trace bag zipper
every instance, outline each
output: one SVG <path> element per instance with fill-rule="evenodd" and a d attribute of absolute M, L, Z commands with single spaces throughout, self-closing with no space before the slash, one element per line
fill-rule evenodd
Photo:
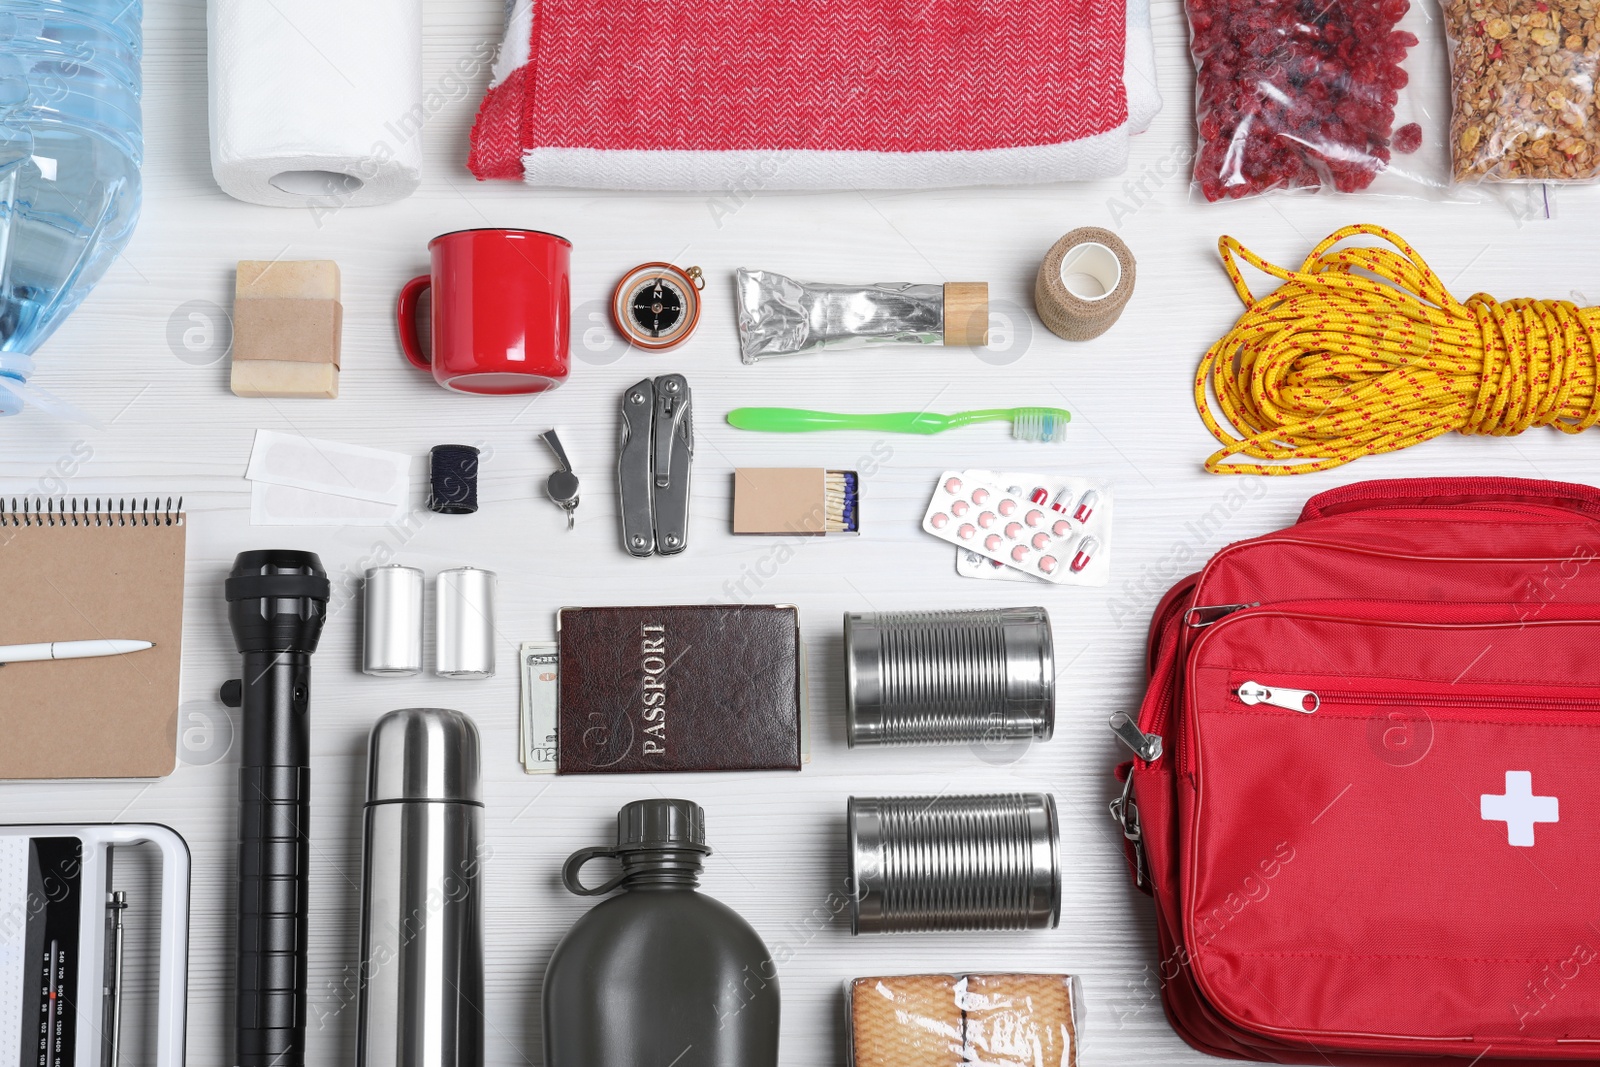
<path fill-rule="evenodd" d="M 1173 689 L 1179 676 L 1178 665 L 1173 662 L 1171 679 L 1161 690 L 1149 717 L 1150 730 L 1142 729 L 1139 717 L 1119 712 L 1111 716 L 1109 725 L 1113 735 L 1140 760 L 1149 765 L 1159 759 L 1164 752 L 1164 735 L 1169 721 Z M 1179 633 L 1177 619 L 1186 619 L 1195 611 L 1211 611 L 1206 608 L 1179 609 L 1177 601 L 1188 595 L 1199 576 L 1192 575 L 1171 589 L 1157 609 L 1157 616 L 1151 627 L 1152 635 L 1172 629 Z M 1155 660 L 1152 654 L 1158 652 L 1161 645 L 1160 637 L 1155 637 L 1147 643 L 1147 674 L 1154 678 Z M 1249 605 L 1230 606 L 1230 608 L 1241 608 Z"/>
<path fill-rule="evenodd" d="M 1207 561 L 1193 587 L 1197 596 L 1205 591 L 1211 574 L 1224 559 L 1238 552 L 1266 545 L 1290 545 L 1400 561 L 1431 563 L 1476 563 L 1509 564 L 1557 563 L 1572 561 L 1574 556 L 1449 556 L 1385 551 L 1334 541 L 1325 541 L 1312 538 L 1284 536 L 1281 532 L 1235 542 L 1220 549 Z M 1208 627 L 1242 610 L 1260 607 L 1262 602 L 1192 607 L 1186 617 L 1186 622 L 1196 613 L 1206 613 L 1194 620 L 1196 629 Z"/>
<path fill-rule="evenodd" d="M 1246 681 L 1234 690 L 1233 694 L 1246 705 L 1267 704 L 1306 714 L 1313 714 L 1319 709 L 1321 701 L 1317 692 L 1305 690 L 1266 686 L 1254 681 Z"/>
<path fill-rule="evenodd" d="M 1522 710 L 1579 711 L 1600 711 L 1600 698 L 1531 697 L 1526 695 L 1444 694 L 1421 692 L 1363 690 L 1302 690 L 1263 685 L 1254 681 L 1245 681 L 1232 691 L 1232 695 L 1246 705 L 1269 704 L 1309 715 L 1315 713 L 1323 703 L 1380 706 L 1399 704 L 1471 708 L 1512 708 Z"/>
<path fill-rule="evenodd" d="M 1396 560 L 1435 563 L 1552 563 L 1570 561 L 1572 556 L 1527 557 L 1435 556 L 1369 549 L 1340 542 L 1285 535 L 1289 529 L 1232 543 L 1213 554 L 1194 580 L 1192 594 L 1196 599 L 1206 591 L 1209 578 L 1224 559 L 1237 552 L 1265 545 L 1288 545 Z M 1189 669 L 1197 652 L 1198 644 L 1220 624 L 1235 621 L 1241 612 L 1262 609 L 1262 602 L 1191 606 L 1183 615 L 1184 625 L 1177 636 L 1179 661 L 1177 678 L 1189 682 Z M 1186 773 L 1184 729 L 1178 728 L 1169 746 L 1177 769 Z M 1171 716 L 1170 701 L 1159 706 L 1150 724 L 1151 732 L 1166 736 Z M 1553 503 L 1542 507 L 1560 508 L 1559 504 Z M 1588 514 L 1573 512 L 1580 519 Z"/>
<path fill-rule="evenodd" d="M 1239 611 L 1260 606 L 1260 602 L 1211 605 L 1191 607 L 1185 614 L 1184 619 L 1185 625 L 1191 629 L 1200 629 L 1210 626 L 1232 614 Z"/>
<path fill-rule="evenodd" d="M 1186 708 L 1197 690 L 1194 676 L 1204 643 L 1221 629 L 1253 618 L 1274 616 L 1328 621 L 1348 624 L 1377 623 L 1427 629 L 1492 629 L 1510 626 L 1548 625 L 1600 625 L 1600 618 L 1576 618 L 1550 619 L 1533 622 L 1519 620 L 1455 623 L 1437 623 L 1375 618 L 1356 615 L 1331 614 L 1328 610 L 1314 611 L 1287 609 L 1275 606 L 1255 606 L 1247 611 L 1232 611 L 1203 630 L 1189 647 L 1180 668 L 1183 672 Z M 1464 707 L 1525 707 L 1532 710 L 1600 711 L 1600 699 L 1590 702 L 1580 699 L 1550 698 L 1554 703 L 1518 705 L 1518 701 L 1540 701 L 1548 698 L 1462 694 L 1418 694 L 1396 693 L 1387 695 L 1387 702 L 1433 703 L 1437 706 L 1449 706 L 1448 701 L 1477 701 L 1460 705 Z M 1259 699 L 1253 702 L 1285 707 L 1303 714 L 1313 714 L 1325 699 L 1357 703 L 1368 694 L 1350 691 L 1317 691 L 1280 688 L 1275 692 L 1285 703 Z M 1192 774 L 1194 770 L 1189 761 L 1188 731 L 1180 726 L 1175 731 L 1171 746 L 1175 770 L 1181 774 Z M 1170 715 L 1170 709 L 1164 706 L 1159 709 L 1163 728 Z M 1308 697 L 1315 697 L 1313 710 L 1308 711 L 1305 702 Z M 1231 695 L 1243 701 L 1235 688 Z M 1262 685 L 1262 689 L 1271 692 L 1273 687 Z M 1296 693 L 1301 703 L 1295 707 Z"/>
<path fill-rule="evenodd" d="M 1135 771 L 1141 761 L 1147 768 L 1162 757 L 1164 746 L 1161 730 L 1167 718 L 1173 688 L 1178 677 L 1175 648 L 1168 663 L 1169 676 L 1166 684 L 1160 687 L 1156 704 L 1151 715 L 1153 730 L 1148 733 L 1141 729 L 1137 718 L 1122 712 L 1112 714 L 1109 725 L 1118 739 L 1133 752 L 1137 760 L 1129 766 L 1120 796 L 1109 804 L 1110 815 L 1118 825 L 1133 854 L 1135 886 L 1143 891 L 1149 884 L 1149 866 L 1140 817 L 1134 796 Z M 1153 681 L 1161 649 L 1161 637 L 1168 630 L 1175 630 L 1180 602 L 1191 595 L 1199 575 L 1192 575 L 1173 586 L 1158 605 L 1146 646 L 1146 673 Z"/>

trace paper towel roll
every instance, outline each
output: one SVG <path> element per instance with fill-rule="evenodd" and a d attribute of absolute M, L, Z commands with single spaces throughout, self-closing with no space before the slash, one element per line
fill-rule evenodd
<path fill-rule="evenodd" d="M 211 153 L 215 178 L 224 191 L 243 201 L 272 206 L 337 208 L 387 203 L 407 197 L 420 184 L 422 128 L 429 117 L 423 102 L 421 64 L 421 0 L 208 0 Z"/>

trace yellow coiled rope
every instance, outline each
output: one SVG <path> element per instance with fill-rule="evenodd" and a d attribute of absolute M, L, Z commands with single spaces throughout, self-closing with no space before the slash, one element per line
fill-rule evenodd
<path fill-rule="evenodd" d="M 1242 474 L 1299 474 L 1336 467 L 1363 456 L 1395 451 L 1454 430 L 1464 434 L 1511 436 L 1540 425 L 1575 434 L 1600 422 L 1596 367 L 1600 344 L 1600 307 L 1581 308 L 1571 302 L 1518 299 L 1502 303 L 1480 292 L 1461 304 L 1409 244 L 1385 228 L 1364 224 L 1344 227 L 1323 239 L 1295 272 L 1271 265 L 1226 235 L 1218 243 L 1224 266 L 1246 310 L 1232 330 L 1207 351 L 1195 378 L 1195 401 L 1206 426 L 1223 447 L 1205 462 L 1208 472 Z M 1285 283 L 1258 300 L 1246 284 L 1235 256 Z M 1372 235 L 1392 246 L 1333 248 L 1356 235 Z M 1221 412 L 1232 434 L 1214 418 L 1206 392 L 1209 379 Z M 1270 462 L 1230 460 L 1239 454 Z"/>

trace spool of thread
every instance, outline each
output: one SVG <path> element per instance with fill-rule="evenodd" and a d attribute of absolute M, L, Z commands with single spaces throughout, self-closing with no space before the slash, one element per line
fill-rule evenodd
<path fill-rule="evenodd" d="M 1048 740 L 1053 732 L 1055 710 L 1053 644 L 1049 615 L 1041 606 L 1009 609 L 845 614 L 844 624 L 848 742 L 853 745 L 936 744 Z"/>
<path fill-rule="evenodd" d="M 429 508 L 436 513 L 454 515 L 474 514 L 478 509 L 478 486 L 479 450 L 472 446 L 448 444 L 441 444 L 430 450 Z"/>
<path fill-rule="evenodd" d="M 849 798 L 848 813 L 852 934 L 915 931 L 1053 929 L 1059 920 L 1060 901 L 1058 825 L 1054 800 L 1049 794 L 1004 794 L 954 797 Z"/>
<path fill-rule="evenodd" d="M 1134 291 L 1136 261 L 1125 243 L 1112 232 L 1098 227 L 1083 227 L 1070 232 L 1053 245 L 1040 267 L 1035 288 L 1036 311 L 1047 327 L 1058 336 L 1070 341 L 1084 341 L 1100 336 L 1116 322 Z"/>

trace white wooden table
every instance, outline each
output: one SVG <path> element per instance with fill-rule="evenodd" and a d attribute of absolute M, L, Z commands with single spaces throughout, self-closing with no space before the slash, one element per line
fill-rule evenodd
<path fill-rule="evenodd" d="M 1166 111 L 1136 144 L 1127 178 L 1077 186 L 900 194 L 752 195 L 728 215 L 704 195 L 630 196 L 476 183 L 464 170 L 466 135 L 482 86 L 457 95 L 427 126 L 425 185 L 407 202 L 326 217 L 233 202 L 211 180 L 207 142 L 204 6 L 201 0 L 147 0 L 145 216 L 124 259 L 42 353 L 37 381 L 107 423 L 96 431 L 30 413 L 0 423 L 0 493 L 183 496 L 190 514 L 183 726 L 222 725 L 214 690 L 237 666 L 223 611 L 222 578 L 237 551 L 277 545 L 317 550 L 337 581 L 389 556 L 430 572 L 467 563 L 500 573 L 500 674 L 486 683 L 373 679 L 358 673 L 358 610 L 336 612 L 314 662 L 310 1062 L 325 1066 L 352 1061 L 363 748 L 373 719 L 394 707 L 438 704 L 471 713 L 485 741 L 488 1062 L 500 1065 L 541 1063 L 540 978 L 558 937 L 591 905 L 559 888 L 558 866 L 573 849 L 607 841 L 617 807 L 637 797 L 681 794 L 705 805 L 712 846 L 703 889 L 729 903 L 793 958 L 781 969 L 786 1067 L 843 1063 L 842 985 L 850 976 L 945 969 L 1054 969 L 1083 975 L 1088 1002 L 1085 1064 L 1206 1063 L 1172 1034 L 1157 1003 L 1150 902 L 1130 887 L 1107 808 L 1118 750 L 1104 721 L 1139 698 L 1145 622 L 1165 586 L 1223 544 L 1289 523 L 1309 494 L 1360 478 L 1474 473 L 1586 479 L 1598 441 L 1536 431 L 1515 440 L 1451 439 L 1312 478 L 1224 481 L 1200 469 L 1213 444 L 1193 412 L 1189 383 L 1198 357 L 1240 310 L 1217 263 L 1215 239 L 1228 231 L 1278 262 L 1296 261 L 1334 227 L 1367 219 L 1399 229 L 1430 259 L 1458 294 L 1600 297 L 1594 192 L 1562 193 L 1558 221 L 1525 221 L 1502 205 L 1464 206 L 1369 198 L 1280 198 L 1216 207 L 1189 202 L 1192 75 L 1178 0 L 1157 3 L 1156 26 Z M 703 602 L 726 598 L 798 604 L 809 651 L 813 758 L 802 774 L 546 778 L 524 776 L 517 759 L 516 642 L 553 636 L 553 611 L 566 604 Z M 848 750 L 844 740 L 840 616 L 849 610 L 999 606 L 1044 603 L 1056 623 L 1060 699 L 1055 739 L 1008 763 L 965 749 Z M 1062 812 L 1063 903 L 1060 928 L 1045 933 L 849 937 L 843 823 L 847 796 L 1049 790 Z M 573 240 L 576 370 L 565 388 L 535 401 L 451 396 L 403 363 L 390 310 L 401 281 L 426 269 L 425 242 L 440 231 L 493 224 L 554 230 Z M 737 360 L 730 273 L 742 265 L 825 279 L 986 280 L 1013 334 L 1002 351 L 930 350 L 847 353 L 746 367 Z M 937 472 L 961 466 L 1056 469 L 1110 480 L 1118 496 L 1113 584 L 1094 590 L 970 582 L 954 575 L 952 550 L 917 528 Z M 199 752 L 160 782 L 0 785 L 5 820 L 154 820 L 178 828 L 194 851 L 189 1047 L 193 1064 L 225 1064 L 230 1056 L 236 759 Z M 372 529 L 252 529 L 243 468 L 257 427 L 358 442 L 418 456 L 438 442 L 468 441 L 493 448 L 475 517 L 422 516 L 405 538 Z M 345 281 L 343 397 L 336 402 L 243 401 L 230 395 L 221 351 L 194 353 L 168 342 L 170 324 L 191 301 L 228 307 L 236 259 L 335 258 Z M 671 370 L 690 376 L 699 417 L 691 547 L 681 558 L 634 561 L 620 549 L 614 483 L 616 403 L 628 383 Z M 879 469 L 864 481 L 864 536 L 793 544 L 729 533 L 731 470 L 737 465 L 863 466 L 873 456 Z M 1087 345 L 1060 342 L 1031 317 L 1032 278 L 1045 251 L 1068 228 L 1113 224 L 1139 257 L 1138 292 L 1118 327 Z M 936 437 L 746 435 L 721 421 L 728 408 L 765 402 L 861 411 L 1061 404 L 1075 415 L 1066 445 L 1025 445 L 994 424 Z M 708 312 L 694 340 L 670 355 L 626 354 L 604 325 L 603 301 L 626 268 L 657 258 L 706 269 Z M 427 84 L 499 31 L 500 0 L 434 0 L 427 5 Z M 535 434 L 559 426 L 585 485 L 575 533 L 541 493 L 552 460 Z"/>

